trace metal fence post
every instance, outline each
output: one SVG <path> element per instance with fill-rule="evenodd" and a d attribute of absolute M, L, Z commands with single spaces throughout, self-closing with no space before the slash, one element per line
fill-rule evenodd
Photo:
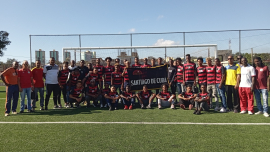
<path fill-rule="evenodd" d="M 31 44 L 31 35 L 29 35 L 30 41 L 30 69 L 32 69 L 32 57 Z"/>
<path fill-rule="evenodd" d="M 185 45 L 185 32 L 183 32 L 183 45 Z M 185 58 L 185 46 L 184 48 L 184 60 Z"/>
<path fill-rule="evenodd" d="M 132 46 L 132 34 L 130 34 L 131 46 Z M 131 49 L 131 54 L 130 54 L 132 57 L 132 47 Z"/>
<path fill-rule="evenodd" d="M 241 55 L 241 30 L 239 30 L 239 55 Z"/>
<path fill-rule="evenodd" d="M 79 45 L 80 47 L 81 48 L 81 35 L 79 35 Z M 79 56 L 80 62 L 81 60 L 81 49 L 80 48 L 80 52 Z"/>

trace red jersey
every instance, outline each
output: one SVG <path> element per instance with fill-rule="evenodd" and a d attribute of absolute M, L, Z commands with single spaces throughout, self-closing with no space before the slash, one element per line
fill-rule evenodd
<path fill-rule="evenodd" d="M 263 66 L 265 67 L 256 67 L 255 69 L 256 73 L 255 82 L 255 88 L 258 89 L 267 89 L 267 78 L 269 77 L 269 73 L 268 66 Z"/>
<path fill-rule="evenodd" d="M 115 66 L 105 66 L 104 68 L 105 78 L 105 82 L 111 82 L 111 73 L 115 70 L 114 67 Z"/>
<path fill-rule="evenodd" d="M 99 90 L 97 85 L 93 86 L 88 86 L 86 92 L 87 90 L 88 94 L 94 95 L 98 94 Z"/>
<path fill-rule="evenodd" d="M 165 102 L 166 101 L 171 97 L 171 93 L 169 92 L 164 92 L 162 91 L 158 94 L 162 97 L 160 98 L 165 98 Z"/>
<path fill-rule="evenodd" d="M 85 83 L 88 85 L 90 85 L 90 81 L 93 79 L 96 81 L 94 82 L 98 82 L 98 79 L 99 75 L 97 74 L 91 73 L 90 75 L 90 73 L 85 77 L 86 79 Z"/>
<path fill-rule="evenodd" d="M 113 98 L 118 97 L 118 93 L 117 92 L 113 92 L 109 91 L 111 92 L 107 93 L 108 96 Z"/>
<path fill-rule="evenodd" d="M 199 84 L 206 83 L 207 81 L 207 77 L 206 66 L 201 66 L 203 67 L 197 67 L 197 71 L 198 81 Z"/>
<path fill-rule="evenodd" d="M 181 94 L 185 97 L 183 98 L 190 98 L 194 96 L 194 93 L 192 92 L 187 93 L 189 92 L 184 92 Z"/>
<path fill-rule="evenodd" d="M 133 64 L 132 67 L 135 68 L 141 68 L 141 64 Z"/>
<path fill-rule="evenodd" d="M 97 68 L 99 79 L 102 80 L 102 76 L 104 73 L 104 66 L 100 65 L 96 65 L 93 67 Z"/>
<path fill-rule="evenodd" d="M 122 83 L 122 76 L 121 72 L 112 72 L 111 77 L 113 80 L 113 84 L 111 85 L 121 85 Z"/>
<path fill-rule="evenodd" d="M 208 99 L 209 98 L 209 94 L 207 92 L 205 93 L 198 93 L 197 96 L 199 99 Z M 206 102 L 209 104 L 207 105 L 210 105 L 210 101 Z"/>
<path fill-rule="evenodd" d="M 32 71 L 34 86 L 36 88 L 42 88 L 44 87 L 43 74 L 43 68 L 36 68 L 36 67 L 32 69 Z"/>
<path fill-rule="evenodd" d="M 65 70 L 63 70 L 59 71 L 58 76 L 60 82 L 59 83 L 63 86 L 64 84 L 65 86 L 68 78 L 69 73 L 69 69 Z"/>
<path fill-rule="evenodd" d="M 132 97 L 134 94 L 135 93 L 129 92 L 124 91 L 122 94 L 124 97 Z"/>
<path fill-rule="evenodd" d="M 195 80 L 195 71 L 196 67 L 195 63 L 191 62 L 189 63 L 184 64 L 185 79 L 185 82 L 194 82 Z"/>
<path fill-rule="evenodd" d="M 120 70 L 118 70 L 122 73 L 125 68 L 125 65 L 119 65 Z"/>
<path fill-rule="evenodd" d="M 129 78 L 128 73 L 129 72 L 125 71 L 124 76 L 124 81 L 129 81 Z"/>
<path fill-rule="evenodd" d="M 75 88 L 71 90 L 70 93 L 73 97 L 78 98 L 79 98 L 79 97 L 82 93 L 83 88 Z"/>
<path fill-rule="evenodd" d="M 149 90 L 146 91 L 148 92 L 141 91 L 140 94 L 141 98 L 145 100 L 147 99 L 148 100 L 153 93 Z"/>
<path fill-rule="evenodd" d="M 79 78 L 80 74 L 75 75 L 77 74 L 71 74 L 69 80 L 70 82 L 71 80 L 71 86 L 75 86 Z"/>
<path fill-rule="evenodd" d="M 21 69 L 18 71 L 18 78 L 20 78 L 20 87 L 23 88 L 31 88 L 31 78 L 33 77 L 32 73 L 29 69 L 25 70 Z"/>
<path fill-rule="evenodd" d="M 182 64 L 182 66 L 180 65 L 178 66 L 177 67 L 176 80 L 176 82 L 181 83 L 183 82 L 183 76 L 184 68 Z"/>
<path fill-rule="evenodd" d="M 213 64 L 212 66 L 208 66 L 206 67 L 207 75 L 207 84 L 215 84 L 216 82 L 216 68 Z"/>
<path fill-rule="evenodd" d="M 102 93 L 107 94 L 110 92 L 110 88 L 104 88 L 103 90 L 102 88 Z"/>
<path fill-rule="evenodd" d="M 216 66 L 216 84 L 219 84 L 221 82 L 222 78 L 222 76 L 225 72 L 225 70 L 223 66 L 222 65 L 220 66 Z"/>
<path fill-rule="evenodd" d="M 144 64 L 140 66 L 142 67 L 140 68 L 150 68 L 152 66 L 148 64 Z"/>

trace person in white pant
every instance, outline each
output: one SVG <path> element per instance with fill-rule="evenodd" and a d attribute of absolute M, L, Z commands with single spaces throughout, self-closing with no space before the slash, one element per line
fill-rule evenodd
<path fill-rule="evenodd" d="M 161 89 L 162 87 L 162 91 L 157 95 L 156 96 L 158 99 L 158 108 L 161 109 L 163 107 L 170 107 L 172 109 L 176 108 L 174 107 L 175 95 L 168 91 L 168 85 L 166 84 L 162 84 Z"/>

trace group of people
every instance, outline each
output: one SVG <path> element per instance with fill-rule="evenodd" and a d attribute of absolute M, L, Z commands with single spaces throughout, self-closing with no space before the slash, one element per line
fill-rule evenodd
<path fill-rule="evenodd" d="M 111 65 L 112 58 L 106 57 L 106 66 L 100 65 L 100 59 L 96 59 L 96 65 L 93 66 L 89 63 L 86 67 L 84 59 L 80 61 L 80 65 L 76 66 L 74 61 L 63 63 L 63 67 L 59 71 L 59 66 L 55 64 L 55 59 L 51 58 L 50 63 L 42 68 L 39 60 L 36 61 L 35 66 L 32 70 L 29 67 L 28 61 L 23 61 L 21 70 L 18 70 L 19 63 L 14 61 L 13 66 L 1 73 L 1 78 L 6 86 L 6 95 L 5 116 L 9 116 L 11 109 L 13 114 L 16 114 L 19 93 L 20 91 L 21 102 L 20 113 L 23 113 L 26 107 L 28 112 L 32 112 L 37 108 L 36 101 L 39 93 L 40 110 L 48 110 L 48 107 L 51 94 L 53 94 L 54 109 L 62 108 L 61 99 L 62 94 L 65 108 L 79 108 L 83 104 L 88 108 L 91 106 L 103 108 L 108 107 L 110 111 L 118 109 L 118 104 L 122 103 L 125 109 L 133 109 L 136 99 L 142 108 L 152 108 L 153 101 L 156 99 L 156 103 L 159 109 L 166 107 L 173 109 L 178 106 L 183 109 L 193 110 L 195 106 L 194 114 L 200 115 L 202 110 L 207 111 L 213 107 L 215 111 L 226 112 L 243 113 L 254 114 L 253 106 L 254 101 L 253 96 L 254 91 L 258 110 L 255 114 L 263 114 L 266 118 L 268 115 L 269 68 L 263 64 L 261 58 L 257 57 L 254 58 L 254 65 L 249 65 L 246 58 L 238 56 L 238 63 L 234 63 L 234 56 L 228 56 L 228 65 L 224 67 L 218 58 L 215 59 L 215 65 L 212 64 L 212 59 L 207 57 L 206 62 L 207 65 L 203 65 L 203 58 L 197 58 L 198 65 L 191 61 L 191 56 L 187 54 L 185 63 L 179 58 L 169 61 L 168 74 L 168 83 L 161 85 L 161 90 L 149 90 L 146 84 L 143 86 L 141 91 L 137 92 L 132 91 L 130 86 L 127 68 L 147 68 L 164 65 L 161 58 L 157 58 L 157 66 L 155 58 L 151 59 L 151 64 L 148 64 L 148 59 L 144 58 L 144 64 L 139 64 L 139 58 L 135 58 L 135 64 L 131 65 L 128 60 L 124 60 L 124 65 L 120 65 L 120 59 L 115 59 L 115 65 Z M 46 95 L 44 100 L 44 78 L 46 87 Z M 27 106 L 25 106 L 25 95 L 27 98 Z M 263 101 L 263 108 L 261 102 L 261 94 Z M 219 97 L 221 100 L 221 105 L 219 105 Z M 214 97 L 215 103 L 211 102 Z"/>

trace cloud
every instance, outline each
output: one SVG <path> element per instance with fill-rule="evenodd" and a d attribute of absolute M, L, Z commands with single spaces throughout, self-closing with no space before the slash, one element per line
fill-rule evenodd
<path fill-rule="evenodd" d="M 132 28 L 128 31 L 134 33 L 136 31 L 135 28 Z"/>
<path fill-rule="evenodd" d="M 177 42 L 170 40 L 158 39 L 156 43 L 155 42 L 154 46 L 166 46 L 175 45 L 179 45 L 180 43 L 181 42 Z"/>
<path fill-rule="evenodd" d="M 159 15 L 157 18 L 158 20 L 164 18 L 164 15 Z"/>

